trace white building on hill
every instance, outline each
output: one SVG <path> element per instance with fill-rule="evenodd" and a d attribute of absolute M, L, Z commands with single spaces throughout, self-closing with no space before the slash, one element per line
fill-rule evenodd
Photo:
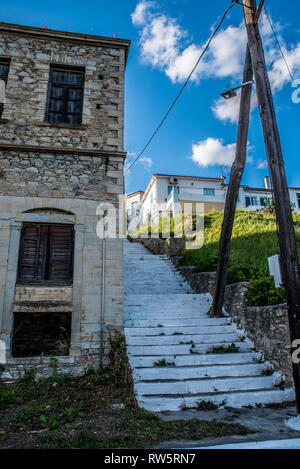
<path fill-rule="evenodd" d="M 177 175 L 154 174 L 151 179 L 144 193 L 140 191 L 127 195 L 127 212 L 131 216 L 127 218 L 132 222 L 134 218 L 139 221 L 142 225 L 150 221 L 157 221 L 160 215 L 164 216 L 168 214 L 175 217 L 183 210 L 184 204 L 188 203 L 194 208 L 198 202 L 204 205 L 204 213 L 224 209 L 228 184 L 224 183 L 225 178 L 215 178 Z M 255 211 L 261 209 L 273 201 L 273 192 L 270 186 L 269 178 L 265 177 L 265 188 L 251 188 L 244 185 L 240 187 L 237 209 Z M 289 188 L 292 209 L 300 214 L 300 188 Z"/>

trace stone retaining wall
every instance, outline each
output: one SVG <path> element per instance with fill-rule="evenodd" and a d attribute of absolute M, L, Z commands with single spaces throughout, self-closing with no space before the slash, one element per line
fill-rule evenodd
<path fill-rule="evenodd" d="M 129 240 L 133 242 L 139 242 L 143 244 L 148 250 L 154 254 L 159 255 L 167 255 L 171 257 L 177 256 L 185 246 L 186 240 L 183 238 L 170 238 L 166 239 L 156 238 L 146 238 L 141 237 L 135 238 L 129 237 Z"/>
<path fill-rule="evenodd" d="M 257 349 L 263 352 L 265 357 L 274 367 L 275 371 L 281 372 L 285 377 L 288 384 L 293 386 L 292 366 L 290 352 L 290 336 L 287 305 L 266 306 L 264 307 L 250 306 L 247 301 L 246 294 L 250 287 L 250 283 L 245 282 L 226 286 L 224 307 L 238 327 L 246 332 L 248 337 L 251 339 Z M 198 273 L 194 267 L 187 267 L 178 265 L 177 267 L 197 293 L 207 293 L 214 294 L 215 279 L 216 273 Z"/>

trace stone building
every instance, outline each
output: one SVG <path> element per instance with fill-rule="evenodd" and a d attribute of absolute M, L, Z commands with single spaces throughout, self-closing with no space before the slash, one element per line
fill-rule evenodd
<path fill-rule="evenodd" d="M 119 196 L 123 194 L 123 165 L 125 157 L 123 146 L 124 116 L 124 76 L 130 41 L 127 40 L 0 23 L 0 78 L 6 82 L 6 102 L 0 123 L 0 343 L 5 342 L 6 363 L 2 378 L 15 378 L 30 366 L 42 371 L 53 365 L 52 357 L 56 357 L 59 368 L 80 373 L 86 366 L 100 363 L 101 346 L 104 342 L 104 363 L 107 358 L 108 333 L 123 330 L 122 240 L 118 238 L 104 241 L 95 234 L 100 212 L 97 208 L 101 203 L 111 203 L 118 211 Z"/>

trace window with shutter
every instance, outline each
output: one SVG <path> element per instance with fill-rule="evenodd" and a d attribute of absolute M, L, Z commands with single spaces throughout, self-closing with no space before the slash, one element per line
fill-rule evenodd
<path fill-rule="evenodd" d="M 18 281 L 27 283 L 43 281 L 57 283 L 57 282 L 66 283 L 71 283 L 73 276 L 73 258 L 74 244 L 73 225 L 68 225 L 24 224 L 21 237 L 18 277 Z"/>
<path fill-rule="evenodd" d="M 76 69 L 73 67 L 64 67 L 52 66 L 50 70 L 50 74 L 48 94 L 48 100 L 46 116 L 46 121 L 52 123 L 58 124 L 65 123 L 75 125 L 80 125 L 82 122 L 82 113 L 84 89 L 84 69 Z"/>
<path fill-rule="evenodd" d="M 0 59 L 0 79 L 5 81 L 5 83 L 7 83 L 9 71 L 10 63 L 10 59 Z"/>

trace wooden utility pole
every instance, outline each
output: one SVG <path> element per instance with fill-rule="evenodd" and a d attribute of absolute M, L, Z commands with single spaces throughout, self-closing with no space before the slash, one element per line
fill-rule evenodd
<path fill-rule="evenodd" d="M 278 235 L 281 254 L 283 280 L 287 299 L 292 348 L 293 353 L 293 342 L 300 337 L 300 286 L 299 265 L 295 235 L 285 170 L 279 133 L 277 124 L 272 95 L 259 28 L 256 20 L 256 0 L 243 0 L 244 13 L 249 45 L 256 84 L 257 97 L 264 136 L 270 174 L 272 179 L 278 227 Z M 300 364 L 293 363 L 293 374 L 294 378 L 298 413 L 300 413 Z"/>
<path fill-rule="evenodd" d="M 252 88 L 251 84 L 242 88 L 240 106 L 239 121 L 235 159 L 231 169 L 231 174 L 226 197 L 226 201 L 220 241 L 218 264 L 216 278 L 215 292 L 213 302 L 211 313 L 211 317 L 221 317 L 224 300 L 226 281 L 230 252 L 231 239 L 234 221 L 236 207 L 241 181 L 244 171 L 246 161 L 250 108 L 251 102 Z M 243 83 L 251 82 L 253 79 L 253 71 L 251 57 L 248 45 L 247 45 L 245 62 L 243 79 Z"/>

